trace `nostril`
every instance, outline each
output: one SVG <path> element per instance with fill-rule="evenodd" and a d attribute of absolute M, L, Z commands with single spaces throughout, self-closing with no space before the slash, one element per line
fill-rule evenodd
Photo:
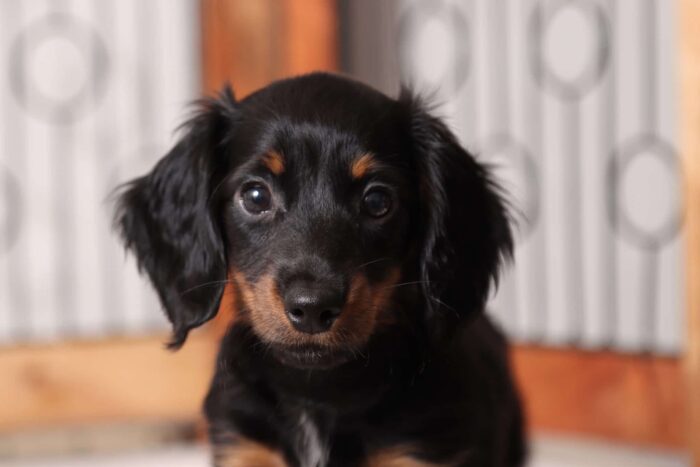
<path fill-rule="evenodd" d="M 304 317 L 304 312 L 302 309 L 298 308 L 294 308 L 289 311 L 289 314 L 293 319 L 298 320 L 302 320 Z"/>
<path fill-rule="evenodd" d="M 340 314 L 340 309 L 326 309 L 321 312 L 319 319 L 320 323 L 325 326 L 330 327 Z"/>

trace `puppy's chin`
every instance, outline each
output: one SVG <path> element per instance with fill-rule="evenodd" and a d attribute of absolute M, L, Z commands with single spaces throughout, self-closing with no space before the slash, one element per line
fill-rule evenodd
<path fill-rule="evenodd" d="M 300 369 L 306 369 L 327 370 L 335 368 L 353 359 L 354 357 L 352 352 L 346 350 L 329 348 L 311 344 L 305 345 L 295 346 L 279 344 L 273 344 L 271 347 L 273 357 L 284 365 Z"/>

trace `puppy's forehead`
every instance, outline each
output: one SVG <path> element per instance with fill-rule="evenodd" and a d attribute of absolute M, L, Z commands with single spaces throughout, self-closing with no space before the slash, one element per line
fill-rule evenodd
<path fill-rule="evenodd" d="M 259 117 L 269 118 L 274 115 L 288 118 L 292 120 L 331 124 L 336 127 L 354 128 L 372 125 L 372 119 L 384 113 L 394 105 L 394 101 L 381 93 L 361 83 L 335 75 L 321 74 L 313 74 L 276 82 L 252 94 L 242 101 L 242 105 Z"/>
<path fill-rule="evenodd" d="M 360 142 L 365 143 L 377 136 L 386 133 L 398 109 L 396 101 L 365 85 L 339 76 L 320 74 L 314 74 L 305 76 L 279 81 L 252 94 L 242 101 L 240 107 L 247 121 L 264 126 L 272 125 L 281 131 L 288 130 L 285 139 L 305 139 L 318 142 L 327 142 L 331 144 L 354 138 Z M 327 154 L 331 151 L 322 151 Z"/>
<path fill-rule="evenodd" d="M 361 178 L 377 166 L 378 158 L 374 153 L 370 139 L 364 138 L 362 134 L 338 128 L 332 125 L 307 122 L 279 121 L 272 126 L 264 142 L 256 151 L 261 162 L 274 175 L 293 172 L 309 173 L 321 171 L 328 175 L 339 170 L 353 178 Z"/>
<path fill-rule="evenodd" d="M 397 102 L 356 82 L 333 76 L 313 75 L 276 83 L 252 95 L 241 103 L 238 133 L 245 141 L 239 148 L 238 154 L 247 160 L 251 157 L 258 158 L 259 166 L 276 176 L 295 177 L 305 184 L 318 177 L 333 177 L 331 183 L 349 179 L 360 180 L 377 173 L 377 169 L 405 165 L 401 152 L 402 119 Z"/>
<path fill-rule="evenodd" d="M 360 134 L 334 125 L 330 122 L 319 123 L 302 121 L 300 122 L 288 121 L 277 134 L 276 141 L 277 145 L 284 151 L 294 155 L 299 155 L 303 157 L 309 156 L 324 161 L 345 157 L 365 149 L 369 141 Z"/>

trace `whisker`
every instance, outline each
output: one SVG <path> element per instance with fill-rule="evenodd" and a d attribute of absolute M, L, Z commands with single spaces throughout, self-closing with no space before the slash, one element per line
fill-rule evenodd
<path fill-rule="evenodd" d="M 395 284 L 388 286 L 382 288 L 382 290 L 390 289 L 410 285 L 421 284 L 425 283 L 426 284 L 430 283 L 430 281 L 420 280 L 418 281 L 414 281 L 406 282 Z"/>
<path fill-rule="evenodd" d="M 233 283 L 233 281 L 229 279 L 224 280 L 214 281 L 213 281 L 200 284 L 197 285 L 185 290 L 185 291 L 180 292 L 180 296 L 184 296 L 184 295 L 193 291 L 200 288 L 215 285 Z"/>
<path fill-rule="evenodd" d="M 391 258 L 387 257 L 381 257 L 359 265 L 354 269 L 356 270 L 367 266 L 381 261 L 389 260 Z"/>
<path fill-rule="evenodd" d="M 452 307 L 448 305 L 439 299 L 435 297 L 429 297 L 431 301 L 435 302 L 440 305 L 446 308 L 454 313 L 457 313 L 457 311 Z"/>

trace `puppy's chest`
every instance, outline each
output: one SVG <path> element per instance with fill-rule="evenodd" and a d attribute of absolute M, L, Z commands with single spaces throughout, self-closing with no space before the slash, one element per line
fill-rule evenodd
<path fill-rule="evenodd" d="M 299 467 L 324 467 L 328 466 L 330 451 L 330 441 L 329 430 L 328 423 L 323 423 L 317 418 L 312 417 L 309 411 L 302 409 L 296 418 L 295 434 L 293 438 L 293 449 L 299 462 Z"/>
<path fill-rule="evenodd" d="M 320 427 L 318 423 L 306 412 L 302 412 L 299 416 L 294 448 L 297 458 L 298 467 L 441 467 L 453 467 L 458 464 L 436 464 L 420 460 L 411 456 L 412 448 L 407 444 L 376 449 L 369 455 L 365 455 L 363 447 L 353 444 L 346 446 L 334 446 L 331 453 L 331 444 L 340 442 L 336 437 L 331 442 L 331 437 L 326 429 Z M 346 453 L 340 455 L 338 448 Z M 355 454 L 349 456 L 347 450 Z"/>

